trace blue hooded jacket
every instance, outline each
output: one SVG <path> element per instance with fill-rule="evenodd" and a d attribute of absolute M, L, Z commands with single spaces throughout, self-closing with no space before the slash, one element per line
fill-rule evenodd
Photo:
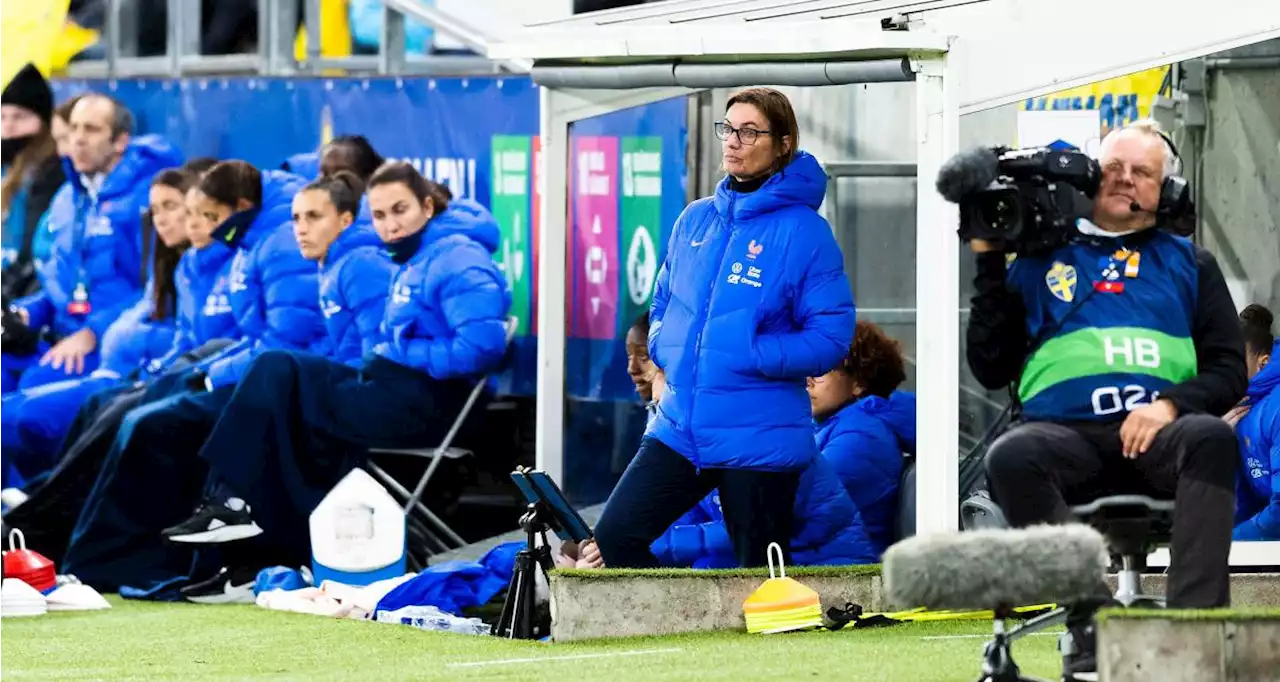
<path fill-rule="evenodd" d="M 913 392 L 895 391 L 890 395 L 888 411 L 880 415 L 882 419 L 888 423 L 898 438 L 902 451 L 914 456 L 916 451 L 917 405 L 916 397 Z"/>
<path fill-rule="evenodd" d="M 149 280 L 142 296 L 135 305 L 123 313 L 107 330 L 101 344 L 101 361 L 97 371 L 118 377 L 126 376 L 136 370 L 145 369 L 153 362 L 164 356 L 172 345 L 175 334 L 174 316 L 172 310 L 162 321 L 153 320 L 154 304 L 154 280 Z"/>
<path fill-rule="evenodd" d="M 1236 430 L 1242 462 L 1240 483 L 1237 492 L 1237 524 L 1233 534 L 1234 540 L 1280 540 L 1280 391 L 1276 390 L 1280 385 L 1280 341 L 1271 350 L 1271 361 L 1250 380 L 1246 398 L 1253 407 L 1237 424 Z"/>
<path fill-rule="evenodd" d="M 856 507 L 842 487 L 830 462 L 819 455 L 801 476 L 793 509 L 792 536 L 790 546 L 793 563 L 797 565 L 845 565 L 875 563 L 881 553 L 874 548 L 864 529 Z M 725 568 L 737 566 L 733 545 L 724 523 L 718 491 L 714 491 L 679 519 L 649 547 L 662 565 L 700 568 Z"/>
<path fill-rule="evenodd" d="M 381 339 L 380 328 L 384 316 L 390 285 L 396 266 L 387 256 L 384 245 L 374 230 L 365 223 L 357 222 L 342 231 L 329 247 L 320 269 L 320 286 L 321 308 L 330 340 L 333 346 L 332 359 L 356 367 Z"/>
<path fill-rule="evenodd" d="M 164 140 L 155 136 L 139 136 L 130 141 L 117 165 L 106 176 L 95 196 L 90 193 L 82 176 L 74 170 L 69 159 L 64 159 L 64 167 L 68 180 L 50 206 L 49 229 L 54 233 L 52 254 L 40 270 L 41 291 L 16 302 L 28 311 L 33 329 L 49 325 L 60 336 L 67 336 L 87 327 L 102 341 L 109 325 L 139 300 L 145 280 L 141 242 L 141 215 L 148 206 L 150 185 L 154 176 L 163 169 L 181 166 L 182 155 Z M 88 314 L 74 314 L 67 309 L 78 284 L 83 284 L 88 294 L 90 307 Z"/>
<path fill-rule="evenodd" d="M 500 242 L 500 230 L 489 211 L 471 200 L 453 199 L 446 210 L 427 224 L 417 250 L 394 276 L 383 324 L 384 339 L 374 352 L 394 362 L 418 369 L 439 380 L 488 374 L 498 367 L 506 354 L 506 318 L 512 301 L 506 279 L 492 258 Z"/>
<path fill-rule="evenodd" d="M 824 458 L 831 462 L 843 486 L 859 510 L 863 523 L 876 551 L 881 553 L 896 540 L 896 521 L 900 482 L 904 463 L 900 441 L 890 421 L 893 410 L 891 401 L 877 396 L 868 396 L 848 405 L 816 426 L 816 443 Z"/>
<path fill-rule="evenodd" d="M 316 152 L 305 152 L 292 155 L 284 160 L 281 165 L 281 170 L 297 175 L 304 178 L 313 179 L 319 176 L 319 169 L 320 155 Z"/>
<path fill-rule="evenodd" d="M 280 171 L 264 171 L 262 175 L 262 202 L 257 210 L 235 215 L 215 230 L 215 238 L 236 246 L 230 273 L 229 296 L 241 339 L 217 355 L 208 364 L 207 375 L 215 388 L 236 383 L 256 357 L 265 350 L 278 349 L 308 351 L 327 356 L 330 347 L 319 306 L 318 272 L 315 263 L 304 258 L 294 238 L 291 219 L 293 197 L 305 183 L 303 178 Z M 241 224 L 252 218 L 247 227 Z"/>
<path fill-rule="evenodd" d="M 175 274 L 175 279 L 178 296 L 174 340 L 165 356 L 152 364 L 148 369 L 153 373 L 162 372 L 184 354 L 214 339 L 240 337 L 230 298 L 230 279 L 234 250 L 218 243 L 212 243 L 200 248 L 190 248 L 183 254 Z"/>
<path fill-rule="evenodd" d="M 840 363 L 852 340 L 855 327 L 855 308 L 840 249 L 829 225 L 817 211 L 825 194 L 827 177 L 814 156 L 798 151 L 793 161 L 750 194 L 731 190 L 728 177 L 720 183 L 714 197 L 700 199 L 687 207 L 673 227 L 665 262 L 658 274 L 650 317 L 649 355 L 665 373 L 667 386 L 648 434 L 689 459 L 696 467 L 765 470 L 801 470 L 817 456 L 805 378 L 822 375 Z"/>

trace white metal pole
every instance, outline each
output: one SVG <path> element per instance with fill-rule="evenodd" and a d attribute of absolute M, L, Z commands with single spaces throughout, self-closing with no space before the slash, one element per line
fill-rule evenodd
<path fill-rule="evenodd" d="M 916 292 L 917 417 L 916 530 L 918 534 L 958 530 L 959 331 L 959 268 L 958 213 L 955 206 L 944 200 L 935 189 L 935 180 L 942 163 L 957 151 L 959 110 L 957 93 L 944 55 L 914 60 L 917 67 L 917 221 Z"/>
<path fill-rule="evenodd" d="M 540 86 L 540 115 L 541 171 L 538 175 L 541 200 L 539 237 L 537 366 L 536 393 L 536 466 L 563 485 L 564 461 L 563 441 L 565 400 L 566 298 L 567 173 L 569 158 L 569 119 L 559 110 L 556 90 Z"/>

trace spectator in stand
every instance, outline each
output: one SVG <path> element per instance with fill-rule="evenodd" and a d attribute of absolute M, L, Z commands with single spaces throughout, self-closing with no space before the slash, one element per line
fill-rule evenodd
<path fill-rule="evenodd" d="M 49 227 L 56 234 L 51 257 L 41 270 L 42 291 L 15 302 L 20 315 L 30 329 L 50 328 L 57 341 L 51 346 L 25 356 L 4 355 L 4 392 L 45 384 L 96 369 L 99 361 L 99 346 L 108 326 L 140 298 L 149 266 L 142 259 L 141 216 L 148 205 L 151 181 L 160 170 L 182 164 L 180 154 L 169 144 L 156 137 L 132 138 L 133 117 L 127 108 L 105 95 L 95 93 L 82 96 L 71 113 L 70 180 L 64 190 L 72 195 L 68 203 L 55 199 Z"/>
<path fill-rule="evenodd" d="M 896 522 L 900 481 L 904 464 L 902 438 L 898 433 L 898 421 L 908 421 L 914 425 L 914 413 L 906 420 L 900 419 L 891 402 L 895 390 L 905 379 L 905 361 L 899 343 L 886 335 L 880 327 L 867 321 L 858 321 L 854 340 L 843 363 L 826 374 L 809 380 L 808 388 L 817 430 L 817 444 L 825 459 L 832 463 L 845 489 L 857 507 L 877 555 L 896 540 Z"/>
<path fill-rule="evenodd" d="M 303 256 L 294 239 L 290 217 L 293 197 L 306 181 L 278 170 L 262 172 L 244 161 L 224 161 L 203 174 L 188 204 L 194 221 L 216 225 L 212 237 L 221 247 L 236 250 L 230 270 L 228 299 L 237 321 L 239 341 L 166 383 L 167 394 L 132 410 L 125 417 L 75 529 L 64 564 L 85 582 L 113 590 L 125 579 L 147 586 L 185 573 L 190 560 L 186 553 L 160 545 L 158 531 L 190 515 L 190 502 L 201 496 L 208 469 L 193 456 L 213 428 L 246 370 L 262 352 L 283 348 L 329 352 L 320 306 L 316 265 Z M 161 498 L 151 493 L 161 484 L 169 492 Z"/>
<path fill-rule="evenodd" d="M 856 316 L 839 246 L 818 210 L 826 189 L 826 175 L 814 157 L 798 149 L 798 126 L 789 99 L 774 89 L 754 88 L 735 93 L 727 102 L 724 119 L 715 125 L 727 173 L 715 195 L 690 204 L 674 226 L 665 262 L 658 275 L 650 318 L 649 355 L 666 376 L 667 388 L 639 450 L 608 500 L 597 529 L 604 562 L 619 568 L 655 566 L 658 561 L 649 547 L 680 515 L 718 488 L 737 561 L 743 566 L 764 565 L 769 543 L 789 546 L 801 475 L 818 457 L 805 381 L 839 364 L 851 340 Z M 742 408 L 768 405 L 768 410 Z"/>
<path fill-rule="evenodd" d="M 1272 332 L 1274 317 L 1270 310 L 1258 304 L 1250 304 L 1240 315 L 1246 346 L 1247 365 L 1250 380 L 1245 400 L 1225 417 L 1235 426 L 1242 464 L 1237 489 L 1237 508 L 1233 540 L 1272 541 L 1280 540 L 1280 391 L 1280 362 L 1271 362 L 1280 348 Z"/>
<path fill-rule="evenodd" d="M 9 298 L 28 296 L 38 290 L 37 264 L 48 257 L 50 239 L 40 239 L 38 227 L 65 177 L 52 132 L 53 96 L 48 83 L 37 68 L 28 63 L 13 78 L 0 95 L 0 137 L 3 141 L 3 183 L 0 187 L 0 202 L 3 218 L 3 251 L 2 256 L 4 297 Z"/>

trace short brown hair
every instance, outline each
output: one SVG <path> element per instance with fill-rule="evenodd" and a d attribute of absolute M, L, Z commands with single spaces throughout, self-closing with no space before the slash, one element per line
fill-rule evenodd
<path fill-rule="evenodd" d="M 771 137 L 780 142 L 785 137 L 790 137 L 790 146 L 778 159 L 774 171 L 784 168 L 792 162 L 799 145 L 799 129 L 797 119 L 791 104 L 786 95 L 776 89 L 761 87 L 754 87 L 741 90 L 731 95 L 726 104 L 725 111 L 739 103 L 751 105 L 759 109 L 769 123 Z"/>
<path fill-rule="evenodd" d="M 887 398 L 906 379 L 905 360 L 900 342 L 887 335 L 878 325 L 864 320 L 856 322 L 855 337 L 840 368 L 842 372 L 852 377 L 864 390 L 866 394 Z"/>

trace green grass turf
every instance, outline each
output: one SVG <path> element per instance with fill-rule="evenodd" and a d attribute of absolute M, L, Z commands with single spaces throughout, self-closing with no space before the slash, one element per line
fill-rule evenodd
<path fill-rule="evenodd" d="M 1097 618 L 1099 622 L 1108 619 L 1153 619 L 1183 621 L 1208 621 L 1219 622 L 1232 621 L 1236 622 L 1264 620 L 1280 620 L 1280 608 L 1244 608 L 1240 609 L 1204 609 L 1200 610 L 1188 609 L 1184 610 L 1174 609 L 1105 609 L 1099 612 Z"/>
<path fill-rule="evenodd" d="M 657 569 L 605 569 L 556 569 L 555 574 L 578 579 L 585 579 L 674 578 L 756 578 L 767 579 L 769 575 L 769 568 L 731 569 L 697 569 L 679 568 Z M 837 577 L 880 576 L 882 567 L 878 564 L 838 566 L 799 566 L 786 568 L 786 575 L 793 578 L 812 577 Z"/>
<path fill-rule="evenodd" d="M 349 680 L 502 680 L 572 682 L 603 680 L 610 682 L 681 680 L 833 680 L 848 681 L 971 682 L 978 677 L 981 649 L 992 624 L 983 621 L 904 624 L 886 628 L 763 635 L 724 633 L 557 644 L 523 642 L 419 631 L 410 627 L 274 612 L 251 606 L 214 606 L 125 602 L 113 597 L 111 611 L 52 614 L 31 619 L 4 619 L 1 646 L 4 680 L 303 680 L 310 682 Z M 1015 658 L 1027 673 L 1053 679 L 1061 671 L 1055 636 L 1033 636 L 1016 643 Z"/>

